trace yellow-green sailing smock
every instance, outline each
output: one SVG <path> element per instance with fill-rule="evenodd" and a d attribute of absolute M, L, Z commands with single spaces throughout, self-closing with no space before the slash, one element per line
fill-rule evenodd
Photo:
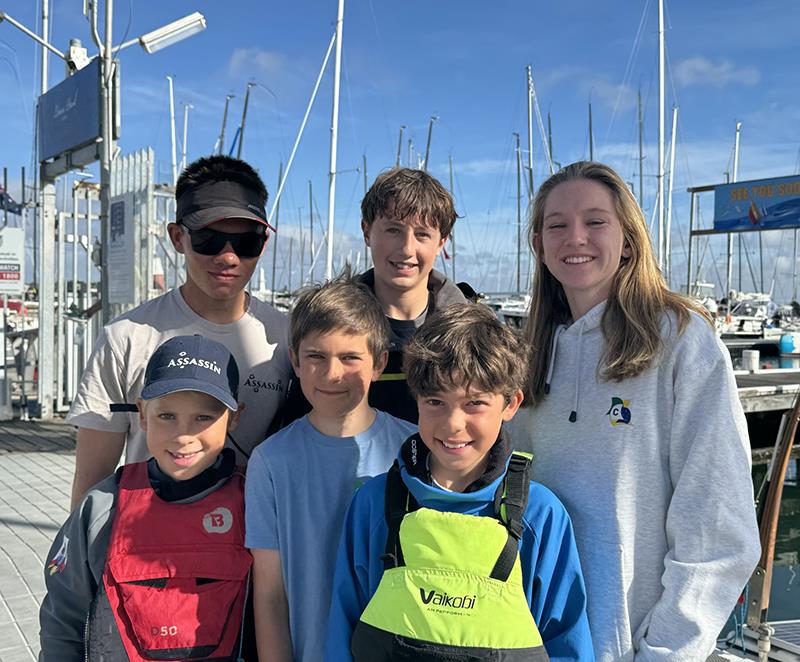
<path fill-rule="evenodd" d="M 389 531 L 384 559 L 385 570 L 379 585 L 355 629 L 351 649 L 355 662 L 402 661 L 417 662 L 482 660 L 544 662 L 549 659 L 524 593 L 518 547 L 529 488 L 530 456 L 514 453 L 495 500 L 495 518 L 419 508 L 401 478 L 399 466 L 396 462 L 387 476 L 386 499 L 386 518 Z"/>

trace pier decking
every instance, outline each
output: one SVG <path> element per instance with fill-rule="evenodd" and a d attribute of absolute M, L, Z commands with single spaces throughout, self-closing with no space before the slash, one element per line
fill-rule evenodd
<path fill-rule="evenodd" d="M 43 569 L 52 539 L 69 513 L 70 492 L 74 466 L 74 429 L 66 425 L 16 421 L 0 424 L 0 604 L 0 659 L 4 662 L 30 662 L 37 659 L 39 634 L 38 611 L 45 590 Z"/>
<path fill-rule="evenodd" d="M 736 377 L 739 394 L 745 413 L 786 410 L 792 407 L 794 399 L 800 389 L 800 370 L 792 369 L 770 369 L 768 370 L 758 370 L 753 372 L 737 371 Z"/>

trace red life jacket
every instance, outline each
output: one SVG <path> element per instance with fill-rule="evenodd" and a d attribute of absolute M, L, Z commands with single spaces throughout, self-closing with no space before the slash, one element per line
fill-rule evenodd
<path fill-rule="evenodd" d="M 193 503 L 168 503 L 158 497 L 149 483 L 146 461 L 124 467 L 121 481 L 103 580 L 111 608 L 128 658 L 133 662 L 148 660 L 183 660 L 232 657 L 240 633 L 252 557 L 244 545 L 244 516 L 243 477 L 236 472 L 221 488 Z"/>

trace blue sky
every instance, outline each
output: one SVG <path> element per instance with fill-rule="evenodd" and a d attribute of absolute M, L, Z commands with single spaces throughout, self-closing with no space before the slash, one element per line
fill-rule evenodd
<path fill-rule="evenodd" d="M 491 3 L 357 0 L 346 4 L 336 213 L 338 254 L 358 253 L 358 204 L 363 193 L 362 154 L 366 154 L 369 179 L 394 163 L 400 124 L 405 124 L 404 163 L 411 137 L 416 155 L 424 151 L 429 116 L 436 114 L 429 169 L 447 185 L 449 155 L 454 161 L 456 206 L 462 217 L 457 223 L 458 276 L 487 291 L 511 289 L 516 251 L 516 173 L 512 132 L 526 133 L 525 66 L 531 63 L 541 112 L 552 117 L 554 158 L 562 164 L 588 157 L 588 102 L 593 107 L 595 158 L 610 163 L 638 187 L 637 89 L 642 89 L 645 127 L 645 213 L 651 215 L 655 200 L 657 158 L 657 3 L 628 1 L 540 3 L 501 0 Z M 157 178 L 166 181 L 171 174 L 166 74 L 175 76 L 178 137 L 182 132 L 182 103 L 190 103 L 188 159 L 211 152 L 219 132 L 225 95 L 234 93 L 227 133 L 229 145 L 240 116 L 246 82 L 258 82 L 252 93 L 243 156 L 258 168 L 271 191 L 276 192 L 279 162 L 286 162 L 334 26 L 337 3 L 305 0 L 288 3 L 115 0 L 115 44 L 199 9 L 207 17 L 206 31 L 152 56 L 135 47 L 122 52 L 123 103 L 121 148 L 124 154 L 151 144 L 158 158 Z M 675 1 L 667 2 L 667 102 L 679 106 L 675 177 L 673 286 L 685 283 L 684 250 L 688 220 L 688 186 L 722 182 L 731 169 L 735 122 L 742 122 L 739 180 L 794 174 L 800 169 L 800 72 L 796 64 L 800 5 L 790 0 L 747 2 L 741 0 Z M 29 166 L 38 55 L 32 41 L 7 24 L 0 24 L 0 112 L 3 121 L 0 164 L 10 167 L 12 195 L 19 166 Z M 327 217 L 327 177 L 332 76 L 332 63 L 325 77 L 282 198 L 278 285 L 286 281 L 286 240 L 300 238 L 299 219 L 308 220 L 308 183 L 311 179 L 320 223 Z M 764 233 L 766 281 L 777 273 L 776 298 L 785 299 L 791 294 L 791 237 L 780 233 Z M 54 44 L 63 50 L 71 36 L 91 43 L 80 0 L 51 0 Z M 33 29 L 37 23 L 36 0 L 0 0 L 0 7 Z M 710 245 L 718 269 L 707 256 L 704 276 L 711 281 L 724 274 L 724 238 L 717 238 Z M 534 137 L 535 184 L 547 176 L 539 130 Z M 709 194 L 702 201 L 703 224 L 711 224 L 713 199 Z M 63 66 L 51 56 L 51 85 L 63 77 Z M 747 238 L 754 252 L 758 240 Z"/>

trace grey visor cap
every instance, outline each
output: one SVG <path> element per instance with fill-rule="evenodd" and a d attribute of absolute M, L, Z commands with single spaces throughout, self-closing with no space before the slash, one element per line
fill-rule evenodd
<path fill-rule="evenodd" d="M 227 219 L 240 219 L 251 220 L 267 228 L 272 228 L 268 222 L 264 203 L 255 192 L 235 182 L 229 181 L 217 181 L 207 183 L 185 193 L 178 198 L 176 220 L 190 230 L 199 230 L 215 222 Z"/>

